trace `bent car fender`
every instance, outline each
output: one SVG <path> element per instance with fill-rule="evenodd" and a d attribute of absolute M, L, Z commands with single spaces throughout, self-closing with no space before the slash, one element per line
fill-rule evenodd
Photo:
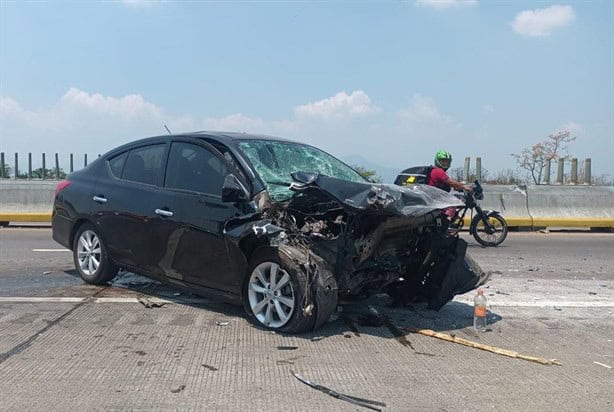
<path fill-rule="evenodd" d="M 310 250 L 296 247 L 285 244 L 281 244 L 278 249 L 281 259 L 290 259 L 303 270 L 307 272 L 309 282 L 309 288 L 311 301 L 307 301 L 305 307 L 308 307 L 315 299 L 316 313 L 316 319 L 314 328 L 317 328 L 326 322 L 335 311 L 337 306 L 338 298 L 338 287 L 333 272 L 325 261 Z"/>
<path fill-rule="evenodd" d="M 490 275 L 484 272 L 474 259 L 466 254 L 467 244 L 465 240 L 458 238 L 454 255 L 454 259 L 451 261 L 437 293 L 429 299 L 428 306 L 431 309 L 438 310 L 442 307 L 456 295 L 466 293 L 484 284 L 488 281 Z"/>

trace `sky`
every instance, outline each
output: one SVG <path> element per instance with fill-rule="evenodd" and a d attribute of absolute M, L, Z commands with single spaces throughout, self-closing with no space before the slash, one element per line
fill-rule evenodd
<path fill-rule="evenodd" d="M 442 149 L 453 153 L 453 168 L 462 166 L 465 157 L 482 157 L 482 167 L 491 172 L 517 167 L 512 156 L 557 132 L 568 129 L 576 138 L 569 146 L 569 153 L 580 159 L 592 158 L 592 174 L 614 177 L 614 1 L 464 1 L 456 0 L 366 1 L 0 1 L 0 148 L 10 165 L 15 152 L 20 153 L 20 169 L 29 151 L 36 160 L 43 153 L 68 158 L 68 154 L 96 156 L 130 140 L 167 133 L 164 124 L 174 133 L 204 130 L 233 131 L 269 134 L 309 143 L 349 162 L 376 169 L 387 181 L 396 170 L 432 162 L 435 151 Z"/>

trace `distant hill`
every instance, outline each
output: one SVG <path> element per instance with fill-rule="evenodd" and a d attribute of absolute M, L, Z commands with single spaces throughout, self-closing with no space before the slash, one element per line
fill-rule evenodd
<path fill-rule="evenodd" d="M 351 154 L 344 156 L 340 156 L 341 160 L 350 165 L 356 165 L 361 166 L 369 170 L 375 170 L 378 176 L 382 178 L 383 183 L 393 183 L 395 178 L 401 170 L 410 166 L 408 165 L 397 167 L 384 166 L 370 161 L 361 155 L 355 154 Z"/>

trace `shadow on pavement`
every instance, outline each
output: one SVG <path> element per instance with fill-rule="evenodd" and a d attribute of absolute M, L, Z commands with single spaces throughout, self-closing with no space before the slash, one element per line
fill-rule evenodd
<path fill-rule="evenodd" d="M 426 303 L 416 303 L 400 307 L 392 306 L 392 299 L 384 294 L 378 294 L 364 301 L 342 304 L 330 320 L 317 330 L 297 335 L 279 335 L 308 340 L 317 340 L 333 336 L 358 337 L 362 335 L 370 335 L 398 340 L 412 329 L 429 329 L 439 332 L 450 333 L 473 326 L 473 306 L 464 303 L 452 301 L 448 303 L 439 311 L 426 309 Z M 121 272 L 111 285 L 99 288 L 100 292 L 96 297 L 114 297 L 118 296 L 149 297 L 170 300 L 177 304 L 189 306 L 218 313 L 225 316 L 248 319 L 241 306 L 201 297 L 130 272 Z M 489 311 L 487 323 L 491 326 L 503 318 L 497 314 Z M 271 332 L 257 325 L 251 326 L 266 333 Z M 75 272 L 70 275 L 77 276 Z"/>

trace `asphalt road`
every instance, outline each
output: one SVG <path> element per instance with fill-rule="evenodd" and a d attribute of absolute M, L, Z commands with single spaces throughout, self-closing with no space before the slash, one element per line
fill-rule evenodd
<path fill-rule="evenodd" d="M 0 410 L 65 410 L 70 408 L 132 410 L 367 410 L 321 393 L 296 380 L 291 371 L 343 393 L 386 403 L 384 410 L 613 410 L 614 396 L 614 234 L 560 232 L 542 233 L 512 233 L 499 248 L 482 248 L 469 238 L 469 252 L 492 277 L 485 290 L 490 306 L 488 332 L 478 333 L 472 329 L 472 293 L 457 297 L 439 312 L 427 311 L 422 305 L 392 309 L 386 296 L 377 296 L 366 302 L 344 307 L 337 318 L 311 334 L 288 336 L 266 332 L 247 323 L 240 308 L 192 296 L 124 272 L 109 288 L 84 285 L 72 269 L 72 255 L 51 240 L 49 228 L 0 228 Z M 411 328 L 424 328 L 527 355 L 559 360 L 562 366 L 550 366 L 508 357 L 412 333 Z M 150 302 L 171 301 L 160 307 L 146 308 L 144 298 Z"/>

